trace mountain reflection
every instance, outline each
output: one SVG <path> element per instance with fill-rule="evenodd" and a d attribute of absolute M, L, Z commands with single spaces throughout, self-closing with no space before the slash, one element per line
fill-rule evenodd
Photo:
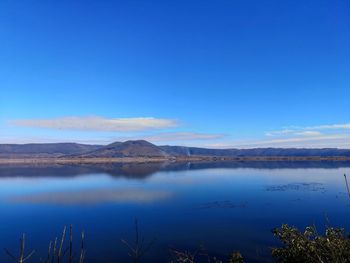
<path fill-rule="evenodd" d="M 149 177 L 159 171 L 178 171 L 217 168 L 242 168 L 265 169 L 297 169 L 318 168 L 331 169 L 345 167 L 350 167 L 350 161 L 315 161 L 311 162 L 307 161 L 242 161 L 229 162 L 174 162 L 126 163 L 116 163 L 94 164 L 0 164 L 0 178 L 11 177 L 72 177 L 82 175 L 96 174 L 100 173 L 107 174 L 113 177 L 122 177 L 132 179 L 143 179 Z"/>

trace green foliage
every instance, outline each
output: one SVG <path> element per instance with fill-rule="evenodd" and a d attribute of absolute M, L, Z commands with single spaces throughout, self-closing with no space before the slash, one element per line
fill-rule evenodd
<path fill-rule="evenodd" d="M 328 227 L 323 235 L 318 234 L 315 227 L 307 227 L 303 233 L 293 227 L 286 225 L 282 225 L 281 228 L 273 230 L 273 234 L 283 243 L 283 247 L 279 248 L 272 248 L 272 256 L 276 258 L 277 262 L 286 263 L 294 262 L 295 263 L 303 262 L 314 263 L 346 263 L 350 262 L 350 238 L 346 234 L 342 228 L 334 228 Z"/>
<path fill-rule="evenodd" d="M 244 263 L 243 257 L 240 252 L 239 253 L 238 251 L 233 253 L 229 256 L 228 263 Z M 222 263 L 224 262 L 220 260 L 215 257 L 213 259 L 213 263 Z"/>
<path fill-rule="evenodd" d="M 306 227 L 303 233 L 296 228 L 285 224 L 273 230 L 273 234 L 282 242 L 282 246 L 277 248 L 272 248 L 272 256 L 280 263 L 350 263 L 350 236 L 345 233 L 344 229 L 328 227 L 323 235 L 319 234 L 314 226 Z M 54 242 L 50 241 L 47 258 L 41 261 L 48 263 L 56 262 L 81 263 L 85 262 L 84 232 L 82 232 L 81 239 L 80 256 L 74 258 L 73 248 L 72 244 L 73 238 L 72 226 L 70 226 L 69 237 L 69 246 L 65 245 L 66 235 L 66 226 L 64 228 L 61 239 L 56 238 Z M 235 252 L 230 255 L 227 261 L 222 261 L 221 259 L 213 258 L 204 250 L 200 249 L 194 252 L 184 251 L 180 251 L 171 249 L 173 259 L 169 262 L 174 263 L 194 263 L 198 262 L 219 263 L 227 262 L 230 263 L 244 263 L 244 260 L 240 252 Z M 154 240 L 144 247 L 143 238 L 140 239 L 137 221 L 135 221 L 136 233 L 136 237 L 135 244 L 130 244 L 122 239 L 122 242 L 130 249 L 129 254 L 133 262 L 140 262 L 142 257 L 152 245 Z M 20 256 L 16 257 L 6 249 L 4 250 L 13 261 L 23 263 L 33 256 L 34 250 L 25 257 L 25 236 L 23 235 L 20 244 Z"/>
<path fill-rule="evenodd" d="M 240 252 L 235 252 L 233 253 L 232 253 L 229 259 L 228 263 L 244 263 L 243 257 Z"/>

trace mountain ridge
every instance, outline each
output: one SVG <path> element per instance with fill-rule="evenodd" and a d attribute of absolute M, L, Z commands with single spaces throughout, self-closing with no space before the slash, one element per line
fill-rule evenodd
<path fill-rule="evenodd" d="M 98 158 L 110 158 L 133 157 L 165 157 L 170 156 L 159 147 L 147 141 L 143 140 L 130 140 L 123 142 L 115 142 L 102 147 L 91 152 L 83 153 L 79 157 L 87 158 L 91 157 Z"/>
<path fill-rule="evenodd" d="M 38 157 L 58 157 L 63 155 L 67 155 L 78 154 L 84 152 L 91 151 L 97 149 L 101 147 L 100 145 L 94 145 L 74 143 L 31 143 L 27 144 L 0 144 L 0 157 L 24 157 L 22 158 L 35 156 Z"/>
<path fill-rule="evenodd" d="M 328 148 L 261 148 L 241 149 L 237 148 L 225 149 L 216 149 L 196 147 L 178 146 L 163 145 L 159 146 L 144 140 L 130 140 L 123 142 L 116 142 L 106 145 L 95 145 L 72 143 L 46 143 L 16 144 L 0 144 L 0 158 L 19 158 L 60 157 L 103 158 L 144 157 L 161 157 L 165 158 L 172 157 L 187 157 L 200 156 L 223 157 L 309 157 L 313 156 L 326 157 L 350 157 L 350 149 Z"/>

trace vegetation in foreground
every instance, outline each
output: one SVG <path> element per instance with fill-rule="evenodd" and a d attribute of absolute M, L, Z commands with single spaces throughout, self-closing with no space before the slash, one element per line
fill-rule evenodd
<path fill-rule="evenodd" d="M 350 263 L 350 236 L 341 228 L 327 227 L 324 234 L 319 234 L 314 226 L 306 227 L 304 231 L 300 231 L 296 228 L 285 224 L 271 232 L 281 241 L 281 247 L 271 248 L 272 262 L 285 263 Z M 44 263 L 83 263 L 89 261 L 85 259 L 86 251 L 84 244 L 84 233 L 82 231 L 79 249 L 77 253 L 73 251 L 72 225 L 69 229 L 69 237 L 66 239 L 66 228 L 65 226 L 61 237 L 49 242 L 48 250 L 46 258 L 41 258 L 39 262 Z M 127 247 L 130 258 L 132 262 L 137 263 L 142 262 L 142 258 L 151 248 L 155 240 L 148 243 L 144 243 L 144 238 L 140 236 L 137 221 L 135 221 L 135 239 L 132 244 L 122 239 L 121 242 Z M 206 262 L 219 263 L 225 262 L 210 255 L 196 252 L 192 253 L 188 251 L 171 250 L 172 259 L 169 263 L 193 263 L 203 261 L 203 255 Z M 34 250 L 26 254 L 25 247 L 25 234 L 20 240 L 20 250 L 17 257 L 8 250 L 4 250 L 13 262 L 22 263 L 27 262 L 36 262 L 30 258 L 36 253 Z M 229 256 L 228 263 L 244 263 L 244 257 L 238 252 L 234 252 Z"/>
<path fill-rule="evenodd" d="M 39 262 L 44 263 L 66 263 L 64 262 L 73 263 L 82 263 L 85 261 L 85 257 L 86 251 L 84 247 L 84 241 L 85 235 L 83 230 L 81 233 L 80 251 L 77 255 L 73 250 L 73 230 L 70 224 L 68 242 L 68 246 L 66 243 L 67 238 L 66 237 L 67 227 L 66 229 L 66 225 L 63 230 L 62 235 L 60 238 L 57 237 L 49 242 L 47 254 L 46 258 L 40 258 Z M 28 254 L 26 254 L 25 247 L 26 245 L 25 234 L 23 234 L 20 240 L 20 246 L 19 251 L 17 256 L 5 248 L 5 253 L 11 258 L 13 262 L 22 263 L 29 261 L 36 252 L 37 251 L 33 250 Z"/>
<path fill-rule="evenodd" d="M 291 262 L 302 263 L 300 262 L 321 263 L 331 262 L 334 263 L 345 263 L 350 262 L 350 236 L 345 233 L 344 229 L 328 227 L 323 235 L 319 234 L 314 226 L 308 227 L 302 232 L 295 228 L 287 225 L 282 225 L 282 227 L 273 231 L 274 235 L 282 242 L 283 246 L 279 248 L 272 248 L 272 256 L 279 262 L 287 263 Z"/>

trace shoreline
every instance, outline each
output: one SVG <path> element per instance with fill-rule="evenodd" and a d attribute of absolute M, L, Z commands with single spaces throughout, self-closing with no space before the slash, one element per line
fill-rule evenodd
<path fill-rule="evenodd" d="M 284 162 L 293 161 L 335 161 L 333 162 L 342 161 L 350 161 L 350 157 L 344 157 L 340 156 L 336 157 L 318 157 L 320 156 L 296 157 L 291 156 L 289 157 L 269 157 L 265 156 L 257 157 L 226 157 L 204 156 L 194 156 L 190 157 L 130 157 L 108 158 L 62 158 L 56 157 L 18 158 L 0 158 L 0 164 L 41 164 L 39 163 L 48 164 L 73 164 L 86 163 L 90 164 L 97 163 L 143 163 L 166 162 L 203 162 L 201 161 L 210 162 L 216 162 L 223 161 L 227 162 L 258 161 L 267 161 L 265 162 L 274 161 L 286 161 Z"/>

